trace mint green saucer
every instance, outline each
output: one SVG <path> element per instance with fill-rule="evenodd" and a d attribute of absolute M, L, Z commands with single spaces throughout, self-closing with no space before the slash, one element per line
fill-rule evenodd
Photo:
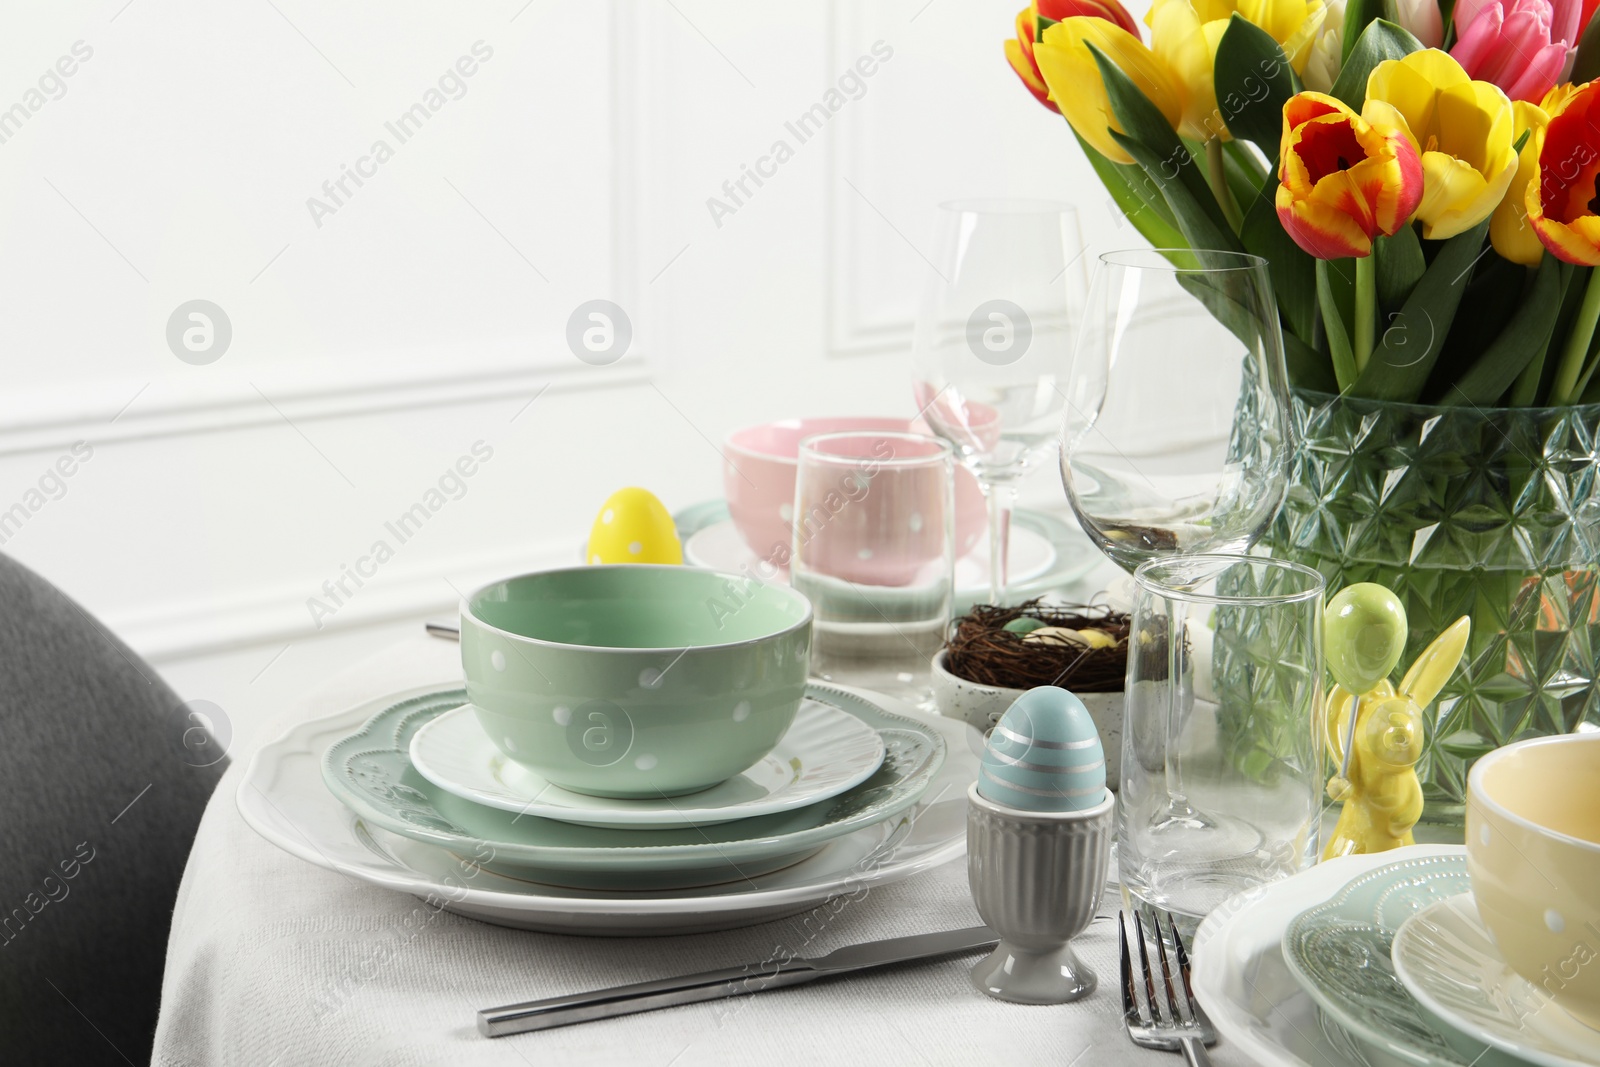
<path fill-rule="evenodd" d="M 467 702 L 464 689 L 451 688 L 403 701 L 381 711 L 354 733 L 331 745 L 322 759 L 323 779 L 336 798 L 370 824 L 403 836 L 439 846 L 492 872 L 544 884 L 597 889 L 670 889 L 740 881 L 796 863 L 836 838 L 901 815 L 920 798 L 945 758 L 945 742 L 934 727 L 888 711 L 862 696 L 812 682 L 805 696 L 849 713 L 877 731 L 887 749 L 880 768 L 862 783 L 825 801 L 797 810 L 700 828 L 624 830 L 583 826 L 496 810 L 467 801 L 433 785 L 418 773 L 409 759 L 410 740 L 423 725 Z"/>
<path fill-rule="evenodd" d="M 1402 858 L 1354 879 L 1328 901 L 1303 912 L 1290 921 L 1281 940 L 1284 959 L 1295 979 L 1320 1007 L 1325 1021 L 1333 1021 L 1363 1048 L 1365 1058 L 1374 1063 L 1397 1063 L 1428 1067 L 1505 1067 L 1509 1062 L 1491 1050 L 1476 1060 L 1444 1039 L 1431 1018 L 1403 986 L 1390 958 L 1395 935 L 1405 921 L 1432 905 L 1469 890 L 1464 854 Z"/>

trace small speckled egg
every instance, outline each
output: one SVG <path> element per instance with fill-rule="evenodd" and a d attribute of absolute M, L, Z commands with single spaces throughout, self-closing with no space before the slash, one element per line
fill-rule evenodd
<path fill-rule="evenodd" d="M 1047 626 L 1043 620 L 1029 616 L 1020 616 L 1004 625 L 1003 630 L 1018 634 L 1026 634 Z"/>
<path fill-rule="evenodd" d="M 1023 693 L 1002 716 L 987 741 L 977 784 L 978 793 L 989 801 L 1025 811 L 1058 812 L 1089 810 L 1103 803 L 1107 795 L 1104 750 L 1093 720 L 1082 702 L 1074 694 L 1055 686 L 1041 686 Z"/>
<path fill-rule="evenodd" d="M 652 563 L 663 564 L 682 564 L 682 550 L 671 515 L 659 499 L 643 488 L 630 487 L 618 490 L 606 500 L 591 529 L 586 554 L 586 561 L 591 564 Z"/>

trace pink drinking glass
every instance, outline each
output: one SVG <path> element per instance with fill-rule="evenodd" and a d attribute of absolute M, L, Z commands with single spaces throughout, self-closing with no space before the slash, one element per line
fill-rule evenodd
<path fill-rule="evenodd" d="M 942 643 L 952 611 L 955 550 L 954 456 L 948 442 L 917 434 L 880 431 L 848 431 L 808 437 L 800 446 L 793 513 L 793 535 L 790 569 L 792 584 L 812 600 L 814 615 L 814 659 L 819 674 L 829 673 L 821 664 L 846 659 L 874 661 L 874 670 L 909 686 L 914 697 L 920 695 L 917 679 L 927 679 L 929 662 Z"/>

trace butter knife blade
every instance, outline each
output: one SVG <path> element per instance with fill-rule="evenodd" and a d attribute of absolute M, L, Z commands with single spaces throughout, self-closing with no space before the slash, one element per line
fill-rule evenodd
<path fill-rule="evenodd" d="M 477 1028 L 483 1036 L 494 1038 L 697 1002 L 750 994 L 765 989 L 785 987 L 862 970 L 995 946 L 999 937 L 985 925 L 970 928 L 906 936 L 848 946 L 817 958 L 772 958 L 766 961 L 673 978 L 663 979 L 485 1009 L 477 1012 Z"/>

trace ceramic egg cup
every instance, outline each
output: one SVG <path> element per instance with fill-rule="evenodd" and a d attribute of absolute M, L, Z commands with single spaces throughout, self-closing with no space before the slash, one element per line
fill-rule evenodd
<path fill-rule="evenodd" d="M 1020 1004 L 1061 1004 L 1092 994 L 1098 984 L 1095 974 L 1075 956 L 1070 941 L 1090 925 L 1098 908 L 1108 875 L 1116 798 L 1108 791 L 1100 804 L 1084 810 L 1060 812 L 1021 811 L 984 798 L 974 783 L 968 790 L 968 878 L 975 905 L 982 919 L 1002 937 L 992 954 L 977 964 L 970 973 L 975 987 L 994 998 Z"/>

